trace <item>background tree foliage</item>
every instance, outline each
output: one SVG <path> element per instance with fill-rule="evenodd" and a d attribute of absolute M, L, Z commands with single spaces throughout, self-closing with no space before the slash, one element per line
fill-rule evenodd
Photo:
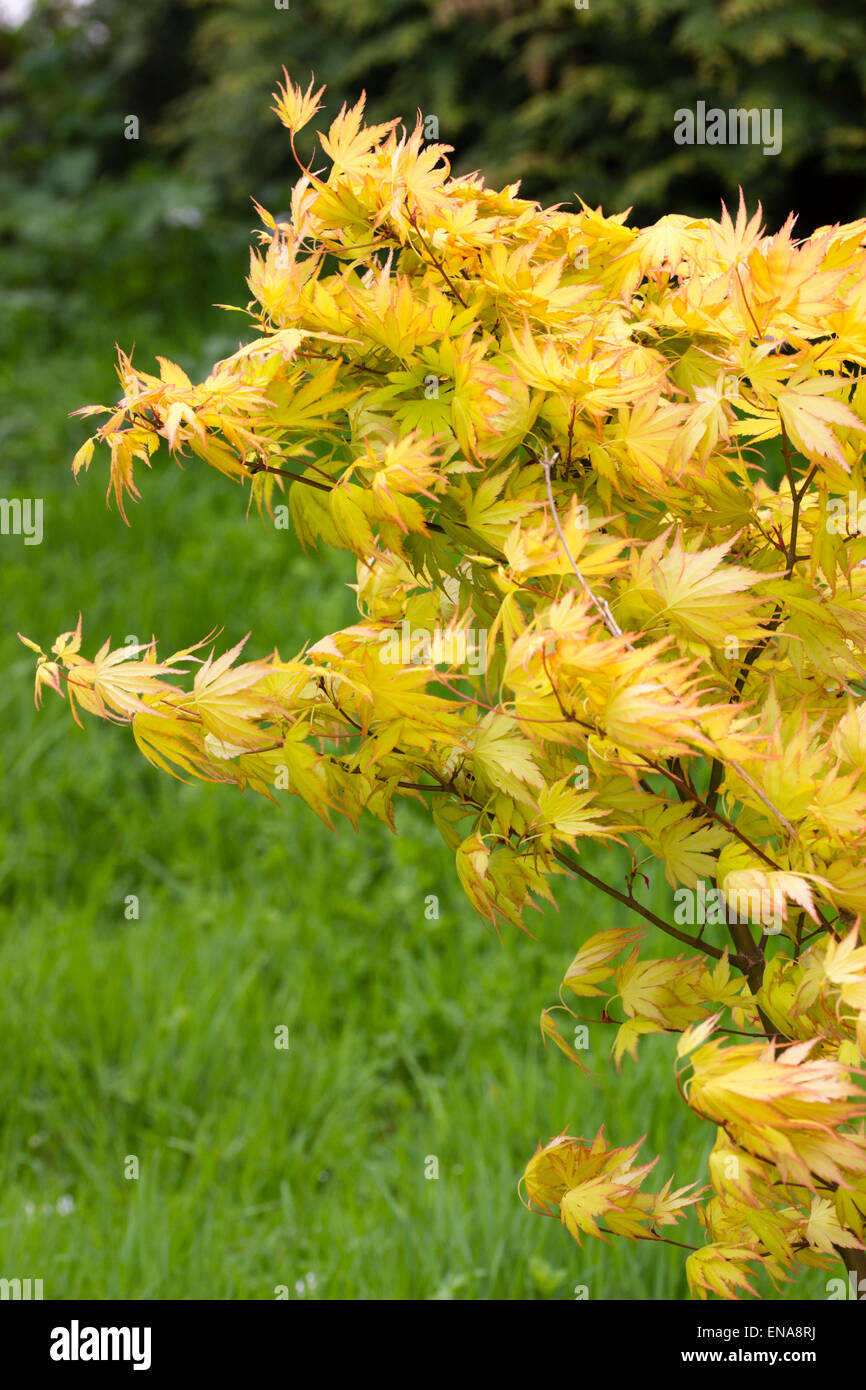
<path fill-rule="evenodd" d="M 798 208 L 801 234 L 824 220 L 828 206 L 843 220 L 863 212 L 862 176 L 866 170 L 866 17 L 856 0 L 839 0 L 831 9 L 817 0 L 592 0 L 585 11 L 566 0 L 328 0 L 286 12 L 244 0 L 199 3 L 200 20 L 190 49 L 196 68 L 191 89 L 168 113 L 191 169 L 205 169 L 241 198 L 249 183 L 251 145 L 256 173 L 270 180 L 285 171 L 285 154 L 268 125 L 267 104 L 261 100 L 278 58 L 298 74 L 312 67 L 339 103 L 367 88 L 370 118 L 384 120 L 401 111 L 410 122 L 417 107 L 439 118 L 440 138 L 455 146 L 455 173 L 481 168 L 495 185 L 521 178 L 524 194 L 546 202 L 580 196 L 612 213 L 633 204 L 637 220 L 650 220 L 670 211 L 715 216 L 720 195 L 729 197 L 741 183 L 749 199 L 761 198 L 772 223 Z M 709 105 L 784 108 L 784 149 L 769 160 L 756 147 L 675 147 L 672 141 L 673 111 L 702 99 Z"/>

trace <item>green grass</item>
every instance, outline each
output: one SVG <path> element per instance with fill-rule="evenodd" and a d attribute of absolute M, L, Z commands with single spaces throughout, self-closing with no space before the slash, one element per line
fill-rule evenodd
<path fill-rule="evenodd" d="M 227 645 L 251 630 L 249 653 L 292 652 L 353 618 L 352 568 L 346 555 L 305 559 L 290 536 L 245 521 L 242 493 L 202 467 L 155 463 L 128 531 L 104 505 L 105 463 L 98 458 L 76 492 L 71 480 L 65 410 L 111 392 L 108 363 L 67 354 L 52 365 L 57 394 L 34 419 L 35 455 L 6 477 L 6 494 L 45 498 L 45 540 L 40 548 L 2 537 L 0 737 L 3 788 L 0 899 L 3 1064 L 0 1070 L 0 1276 L 43 1278 L 46 1298 L 272 1298 L 285 1285 L 293 1298 L 571 1299 L 578 1284 L 594 1299 L 685 1298 L 684 1252 L 666 1245 L 574 1243 L 556 1222 L 522 1209 L 517 1180 L 536 1143 L 562 1130 L 592 1136 L 601 1122 L 617 1145 L 648 1135 L 642 1157 L 661 1152 L 657 1180 L 704 1181 L 713 1133 L 683 1106 L 673 1084 L 673 1041 L 650 1037 L 618 1078 L 607 1058 L 611 1029 L 593 1027 L 588 1055 L 598 1086 L 542 1042 L 537 1023 L 580 941 L 599 927 L 625 924 L 625 911 L 572 881 L 556 884 L 561 911 L 537 918 L 536 940 L 509 930 L 500 942 L 471 911 L 458 885 L 451 856 L 418 811 L 403 808 L 398 839 L 376 822 L 332 835 L 296 800 L 279 807 L 230 788 L 180 785 L 143 763 L 127 730 L 90 722 L 82 731 L 50 691 L 39 715 L 32 706 L 33 661 L 14 632 L 48 643 L 84 611 L 84 648 L 156 632 L 163 652 L 193 642 L 221 623 Z M 693 1215 L 673 1236 L 697 1245 L 703 1236 Z M 670 892 L 656 881 L 648 901 L 669 910 Z M 439 922 L 424 919 L 428 894 L 439 897 Z M 599 872 L 611 870 L 599 849 L 586 861 Z M 273 1046 L 280 1025 L 289 1028 L 289 1050 Z M 129 894 L 139 900 L 138 920 L 124 916 Z M 138 1158 L 138 1179 L 123 1176 L 129 1155 Z M 824 1275 L 800 1287 L 820 1297 Z M 438 1160 L 439 1178 L 425 1178 L 431 1156 Z"/>

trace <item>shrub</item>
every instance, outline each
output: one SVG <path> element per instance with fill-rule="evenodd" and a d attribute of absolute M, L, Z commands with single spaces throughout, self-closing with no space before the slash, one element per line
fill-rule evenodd
<path fill-rule="evenodd" d="M 427 806 L 473 905 L 495 926 L 519 926 L 567 873 L 614 897 L 632 925 L 585 934 L 562 982 L 563 1011 L 592 1009 L 589 1027 L 609 1031 L 618 1067 L 648 1033 L 678 1034 L 677 1082 L 685 1103 L 717 1130 L 706 1189 L 643 1188 L 654 1163 L 636 1164 L 638 1145 L 558 1135 L 529 1161 L 523 1178 L 528 1205 L 559 1217 L 573 1235 L 657 1240 L 695 1205 L 707 1239 L 686 1261 L 693 1292 L 736 1297 L 762 1268 L 778 1286 L 807 1264 L 864 1273 L 866 957 L 859 926 L 866 890 L 860 849 L 866 817 L 864 471 L 863 224 L 827 227 L 797 242 L 790 221 L 773 237 L 743 207 L 717 221 L 671 216 L 640 230 L 594 209 L 545 209 L 473 176 L 451 179 L 444 147 L 390 123 L 365 126 L 363 98 L 320 136 L 328 172 L 301 165 L 286 223 L 259 209 L 265 228 L 251 254 L 253 338 L 197 385 L 165 358 L 154 377 L 119 353 L 122 397 L 97 432 L 75 455 L 75 474 L 89 467 L 97 441 L 110 448 L 110 491 L 123 515 L 162 440 L 177 459 L 198 459 L 247 489 L 265 524 L 292 525 L 307 546 L 325 542 L 356 557 L 359 621 L 290 658 L 241 659 L 242 642 L 220 655 L 196 656 L 210 639 L 158 661 L 154 644 L 81 654 L 81 621 L 37 659 L 37 685 L 68 694 L 73 710 L 128 723 L 145 758 L 173 774 L 302 797 L 326 825 L 368 812 L 394 827 L 394 804 L 406 798 Z M 624 882 L 604 882 L 580 862 L 585 840 L 627 844 L 633 865 Z M 285 80 L 274 105 L 294 144 L 322 96 Z M 660 915 L 641 899 L 645 864 L 664 871 L 670 910 Z M 542 1031 L 579 1064 L 584 1014 L 570 1043 L 545 1010 Z M 656 960 L 640 952 L 649 927 L 687 949 Z"/>

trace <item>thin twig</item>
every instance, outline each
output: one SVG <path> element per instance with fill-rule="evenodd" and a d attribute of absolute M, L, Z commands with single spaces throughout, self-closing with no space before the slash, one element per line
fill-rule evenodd
<path fill-rule="evenodd" d="M 539 461 L 543 470 L 551 513 L 560 541 L 574 572 L 581 584 L 586 595 L 592 602 L 609 632 L 615 637 L 622 638 L 624 634 L 614 618 L 607 602 L 597 597 L 580 571 L 571 552 L 560 522 L 551 485 L 551 469 L 560 456 L 556 451 L 551 458 L 546 447 Z M 626 640 L 626 645 L 630 650 L 634 650 L 632 644 Z"/>

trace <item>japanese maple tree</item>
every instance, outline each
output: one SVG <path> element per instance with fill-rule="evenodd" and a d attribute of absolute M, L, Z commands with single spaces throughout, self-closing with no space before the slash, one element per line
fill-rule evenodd
<path fill-rule="evenodd" d="M 866 223 L 765 235 L 759 210 L 713 221 L 671 215 L 643 229 L 588 207 L 546 209 L 474 176 L 451 178 L 447 148 L 393 122 L 365 126 L 363 97 L 319 138 L 327 167 L 299 161 L 288 222 L 259 209 L 264 230 L 251 254 L 251 339 L 198 384 L 162 357 L 155 377 L 119 353 L 120 403 L 84 411 L 108 416 L 74 459 L 75 474 L 89 467 L 97 442 L 110 450 L 110 491 L 122 515 L 162 441 L 177 459 L 198 459 L 245 488 L 264 519 L 287 516 L 304 545 L 336 545 L 356 557 L 359 621 L 289 657 L 198 654 L 210 639 L 158 661 L 154 644 L 81 654 L 81 621 L 37 658 L 37 685 L 67 694 L 74 711 L 129 723 L 143 756 L 172 774 L 301 797 L 327 825 L 368 812 L 392 826 L 398 799 L 423 803 L 452 852 L 471 904 L 493 924 L 519 926 L 564 874 L 619 903 L 623 926 L 586 934 L 561 982 L 562 1005 L 610 1030 L 616 1065 L 635 1064 L 644 1034 L 677 1033 L 677 1083 L 684 1102 L 717 1131 L 705 1190 L 652 1184 L 635 1142 L 557 1135 L 526 1164 L 526 1202 L 561 1219 L 575 1238 L 659 1240 L 694 1205 L 707 1238 L 685 1261 L 694 1294 L 739 1297 L 762 1267 L 779 1289 L 808 1264 L 865 1273 L 866 950 L 859 922 L 866 904 L 866 609 L 866 539 L 838 499 L 865 496 Z M 274 104 L 292 142 L 320 108 L 321 94 L 285 78 Z M 605 882 L 580 861 L 585 840 L 628 845 L 634 870 L 624 880 Z M 642 901 L 638 868 L 653 859 L 671 889 L 671 911 L 661 916 Z M 693 926 L 673 905 L 709 882 L 717 911 Z M 681 952 L 654 959 L 645 946 L 655 932 L 675 937 Z M 410 641 L 382 656 L 400 625 L 408 634 L 444 634 L 448 642 Z M 578 1054 L 545 1010 L 542 1030 L 577 1062 Z M 484 670 L 470 658 L 471 635 L 485 635 Z M 779 485 L 769 482 L 772 450 L 780 450 Z"/>

